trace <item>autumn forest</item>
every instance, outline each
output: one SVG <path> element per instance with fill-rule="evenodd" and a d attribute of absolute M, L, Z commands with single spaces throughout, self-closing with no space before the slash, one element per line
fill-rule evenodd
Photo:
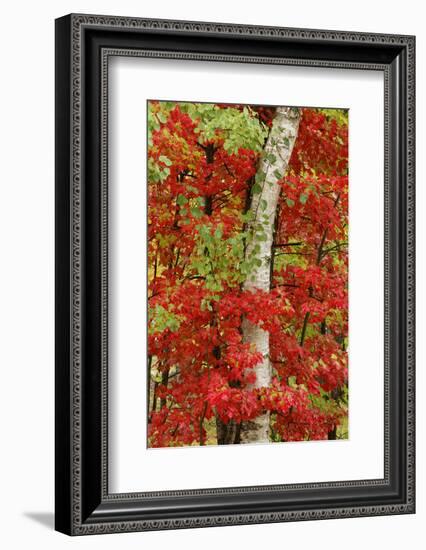
<path fill-rule="evenodd" d="M 169 447 L 348 439 L 348 110 L 339 109 L 159 101 L 148 101 L 148 447 Z"/>

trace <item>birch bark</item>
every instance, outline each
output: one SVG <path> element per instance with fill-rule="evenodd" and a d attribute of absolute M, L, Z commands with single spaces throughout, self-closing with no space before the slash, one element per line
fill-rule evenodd
<path fill-rule="evenodd" d="M 250 291 L 258 289 L 269 291 L 271 282 L 270 266 L 271 262 L 276 212 L 281 188 L 278 182 L 286 172 L 298 131 L 300 116 L 299 109 L 287 107 L 278 107 L 273 122 L 259 165 L 257 177 L 261 190 L 252 194 L 250 209 L 252 216 L 247 228 L 251 236 L 248 240 L 245 254 L 247 259 L 252 258 L 254 254 L 254 249 L 257 244 L 261 247 L 255 255 L 261 261 L 252 268 L 243 286 L 243 290 Z M 256 379 L 252 387 L 257 388 L 269 386 L 271 381 L 271 368 L 269 356 L 269 333 L 246 319 L 242 321 L 243 341 L 253 344 L 253 348 L 263 355 L 263 359 L 255 368 Z M 240 443 L 264 443 L 269 442 L 269 412 L 265 412 L 254 419 L 242 423 L 240 437 Z M 255 239 L 260 227 L 262 234 L 262 240 Z"/>

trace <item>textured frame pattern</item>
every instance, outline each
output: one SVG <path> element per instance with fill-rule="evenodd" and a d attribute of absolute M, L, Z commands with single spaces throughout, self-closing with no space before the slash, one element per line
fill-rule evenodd
<path fill-rule="evenodd" d="M 414 37 L 337 32 L 192 22 L 139 19 L 82 15 L 71 15 L 70 19 L 71 31 L 71 197 L 71 324 L 70 328 L 71 356 L 70 374 L 71 402 L 71 512 L 70 533 L 75 535 L 162 529 L 319 519 L 342 517 L 353 517 L 414 512 L 414 131 Z M 306 510 L 242 514 L 229 514 L 173 519 L 125 521 L 95 521 L 86 524 L 82 511 L 82 476 L 81 467 L 82 455 L 81 396 L 82 368 L 82 239 L 82 161 L 84 154 L 82 146 L 82 50 L 83 30 L 88 27 L 129 30 L 182 31 L 215 35 L 302 39 L 308 38 L 317 41 L 376 45 L 385 44 L 400 45 L 407 50 L 407 186 L 406 190 L 407 260 L 406 332 L 407 338 L 407 394 L 406 398 L 407 448 L 406 466 L 407 474 L 407 491 L 405 504 L 356 507 L 321 508 Z M 123 55 L 218 61 L 236 61 L 250 63 L 268 63 L 381 70 L 385 72 L 385 183 L 389 178 L 389 141 L 391 137 L 391 122 L 389 118 L 389 69 L 386 64 L 336 62 L 329 60 L 275 58 L 147 51 L 111 48 L 102 51 L 101 150 L 101 175 L 102 183 L 101 198 L 102 222 L 101 229 L 102 251 L 102 352 L 102 496 L 105 501 L 130 501 L 149 496 L 143 493 L 108 494 L 107 483 L 107 396 L 108 392 L 107 373 L 107 295 L 107 178 L 107 127 L 108 113 L 107 92 L 108 58 L 112 55 Z M 386 428 L 390 404 L 385 395 L 385 476 L 383 480 L 262 487 L 269 490 L 344 487 L 365 485 L 370 486 L 388 483 L 388 458 L 389 434 Z M 223 494 L 229 491 L 242 494 L 258 491 L 258 486 L 245 488 L 183 491 L 172 491 L 168 495 L 187 494 Z M 391 242 L 385 234 L 385 277 L 388 272 Z M 389 362 L 389 346 L 385 344 L 385 393 L 389 384 L 386 366 Z M 390 219 L 389 197 L 385 197 L 385 229 Z M 385 342 L 389 344 L 388 321 L 385 317 Z M 385 305 L 389 300 L 389 284 L 385 281 Z M 390 309 L 385 306 L 386 316 Z"/>
<path fill-rule="evenodd" d="M 324 62 L 313 60 L 305 61 L 287 58 L 247 57 L 243 58 L 231 55 L 217 55 L 167 52 L 109 48 L 103 48 L 102 52 L 101 93 L 101 137 L 102 164 L 101 173 L 103 230 L 102 235 L 102 286 L 106 304 L 108 293 L 108 128 L 108 87 L 109 59 L 114 56 L 207 61 L 255 63 L 297 66 L 304 66 L 319 67 L 353 69 L 367 68 L 371 70 L 384 71 L 384 98 L 385 112 L 384 135 L 384 160 L 386 168 L 389 160 L 390 120 L 387 114 L 389 110 L 389 96 L 387 88 L 389 80 L 389 70 L 386 65 L 376 64 L 363 65 L 357 64 L 346 64 L 330 61 Z M 156 496 L 175 496 L 205 494 L 225 494 L 236 490 L 227 488 L 164 491 L 158 492 L 108 493 L 108 336 L 107 332 L 108 322 L 108 307 L 104 307 L 102 319 L 102 354 L 103 362 L 102 366 L 103 388 L 102 404 L 103 468 L 102 486 L 103 498 L 110 500 L 141 498 Z M 373 486 L 386 485 L 389 481 L 389 409 L 387 405 L 389 401 L 389 356 L 384 357 L 384 388 L 385 400 L 384 423 L 384 479 L 296 484 L 262 486 L 270 491 L 311 488 L 321 486 L 327 488 L 369 485 Z M 389 226 L 390 216 L 389 209 L 388 190 L 385 184 L 384 234 L 385 249 L 384 254 L 384 283 L 385 289 L 389 288 L 388 272 L 390 251 Z M 384 349 L 388 350 L 390 337 L 388 323 L 384 324 Z M 257 491 L 262 487 L 253 486 L 237 488 L 241 494 Z M 389 315 L 389 293 L 385 293 L 385 317 Z"/>

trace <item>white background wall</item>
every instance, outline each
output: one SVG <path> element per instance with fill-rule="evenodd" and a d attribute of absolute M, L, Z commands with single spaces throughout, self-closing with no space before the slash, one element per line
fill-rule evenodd
<path fill-rule="evenodd" d="M 0 405 L 0 542 L 5 549 L 38 548 L 45 550 L 68 548 L 136 548 L 152 546 L 158 549 L 232 548 L 234 544 L 247 549 L 266 545 L 318 550 L 327 548 L 352 549 L 382 547 L 391 550 L 405 547 L 420 548 L 426 519 L 425 454 L 425 402 L 422 398 L 426 381 L 423 367 L 425 358 L 425 268 L 424 223 L 425 192 L 423 183 L 426 175 L 424 156 L 425 144 L 426 38 L 421 2 L 380 1 L 300 0 L 296 2 L 204 0 L 161 0 L 145 3 L 127 0 L 88 0 L 84 2 L 57 0 L 50 2 L 10 2 L 2 7 L 1 46 L 0 128 L 1 154 L 0 234 L 1 238 L 0 305 L 1 362 Z M 53 531 L 53 455 L 54 233 L 53 157 L 54 144 L 54 18 L 70 12 L 96 13 L 346 30 L 417 34 L 418 160 L 417 180 L 418 228 L 418 426 L 418 515 L 235 527 L 88 537 L 72 539 Z"/>

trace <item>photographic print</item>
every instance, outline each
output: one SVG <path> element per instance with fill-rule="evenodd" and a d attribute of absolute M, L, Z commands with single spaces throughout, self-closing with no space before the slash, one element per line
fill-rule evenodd
<path fill-rule="evenodd" d="M 149 100 L 148 105 L 148 447 L 164 447 L 218 445 L 348 439 L 348 110 L 340 109 L 161 101 Z"/>

